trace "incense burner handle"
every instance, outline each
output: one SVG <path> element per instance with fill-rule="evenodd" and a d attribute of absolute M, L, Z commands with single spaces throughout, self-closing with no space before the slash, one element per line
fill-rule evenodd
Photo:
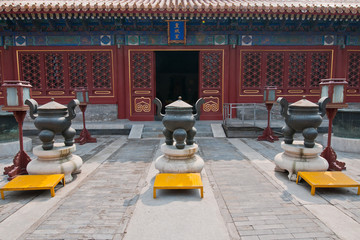
<path fill-rule="evenodd" d="M 30 107 L 30 112 L 29 110 L 30 116 L 32 119 L 36 119 L 38 116 L 37 112 L 38 106 L 38 102 L 37 104 L 36 100 L 32 99 L 27 99 L 24 103 Z"/>

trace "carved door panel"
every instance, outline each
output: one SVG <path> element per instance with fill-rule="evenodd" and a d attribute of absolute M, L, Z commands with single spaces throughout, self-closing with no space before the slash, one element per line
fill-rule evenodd
<path fill-rule="evenodd" d="M 222 115 L 222 86 L 224 74 L 223 63 L 223 58 L 224 58 L 222 50 L 214 51 L 200 51 L 199 62 L 200 65 L 199 70 L 199 89 L 200 91 L 199 96 L 203 98 L 205 102 L 202 106 L 201 110 L 201 119 L 221 119 Z"/>
<path fill-rule="evenodd" d="M 131 51 L 130 54 L 130 116 L 139 120 L 152 120 L 154 117 L 154 111 L 152 102 L 154 98 L 154 89 L 155 85 L 154 81 L 155 77 L 154 62 L 154 52 L 150 51 Z"/>

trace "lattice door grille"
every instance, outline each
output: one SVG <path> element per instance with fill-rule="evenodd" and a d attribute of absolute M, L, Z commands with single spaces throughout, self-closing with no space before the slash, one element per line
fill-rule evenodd
<path fill-rule="evenodd" d="M 222 64 L 221 66 L 222 58 L 222 53 L 220 52 L 204 52 L 201 56 L 201 74 L 202 78 L 201 82 L 203 88 L 218 88 L 220 87 L 220 83 L 222 71 L 221 72 Z"/>
<path fill-rule="evenodd" d="M 348 87 L 356 88 L 360 86 L 360 52 L 351 52 L 350 54 L 349 52 L 347 67 L 348 65 L 347 72 L 348 73 L 347 75 Z"/>
<path fill-rule="evenodd" d="M 131 116 L 144 117 L 144 116 L 153 118 L 154 111 L 153 106 L 153 102 L 155 90 L 153 88 L 155 87 L 154 80 L 154 57 L 154 52 L 150 51 L 131 51 L 130 56 L 130 67 L 131 101 L 131 107 L 130 114 Z"/>
<path fill-rule="evenodd" d="M 152 67 L 152 52 L 140 52 L 136 53 L 133 53 L 131 59 L 131 71 L 133 86 L 135 88 L 149 88 L 151 87 Z"/>
<path fill-rule="evenodd" d="M 222 94 L 223 68 L 223 51 L 200 51 L 199 58 L 199 72 L 200 72 L 199 76 L 200 85 L 199 83 L 200 91 L 200 97 L 204 98 L 204 103 L 202 106 L 202 116 L 204 117 L 213 116 L 211 117 L 221 116 L 222 110 Z"/>

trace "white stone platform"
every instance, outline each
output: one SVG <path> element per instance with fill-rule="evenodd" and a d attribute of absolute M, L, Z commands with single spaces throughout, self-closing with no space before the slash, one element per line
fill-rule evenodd
<path fill-rule="evenodd" d="M 46 175 L 51 174 L 64 174 L 66 183 L 70 182 L 74 179 L 71 174 L 79 171 L 83 163 L 82 159 L 78 155 L 72 154 L 76 149 L 76 145 L 69 146 L 65 146 L 64 143 L 54 143 L 54 146 L 52 150 L 43 150 L 41 145 L 34 147 L 33 154 L 37 156 L 37 159 L 31 161 L 27 166 L 27 170 L 29 174 L 38 175 L 42 174 Z"/>
<path fill-rule="evenodd" d="M 9 142 L 6 142 L 0 143 L 0 157 L 9 156 L 14 156 L 18 153 L 20 149 L 20 145 L 19 141 L 13 141 Z M 32 149 L 32 139 L 31 139 L 27 137 L 23 137 L 23 141 L 24 151 L 27 152 L 31 151 Z"/>
<path fill-rule="evenodd" d="M 360 139 L 350 138 L 337 137 L 333 135 L 331 137 L 331 147 L 336 151 L 340 151 L 356 153 L 360 153 Z M 322 142 L 324 146 L 327 146 L 328 134 L 324 134 L 323 136 L 323 140 Z"/>
<path fill-rule="evenodd" d="M 326 171 L 328 168 L 328 164 L 327 160 L 318 155 L 323 151 L 323 146 L 315 142 L 315 146 L 312 148 L 306 148 L 303 141 L 294 141 L 293 144 L 285 144 L 285 142 L 281 142 L 281 148 L 285 151 L 276 155 L 274 160 L 276 165 L 275 171 L 282 171 L 287 170 L 289 173 L 288 178 L 292 181 L 296 181 L 296 176 L 298 171 Z"/>
<path fill-rule="evenodd" d="M 200 156 L 195 154 L 198 150 L 198 144 L 189 145 L 185 145 L 185 149 L 178 149 L 173 145 L 166 145 L 165 143 L 161 145 L 161 150 L 164 154 L 157 158 L 155 164 L 155 168 L 159 170 L 160 173 L 200 173 L 204 166 L 204 161 Z"/>

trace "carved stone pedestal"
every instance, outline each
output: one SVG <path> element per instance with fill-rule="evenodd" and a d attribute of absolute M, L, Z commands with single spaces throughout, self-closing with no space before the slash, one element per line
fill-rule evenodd
<path fill-rule="evenodd" d="M 292 181 L 296 181 L 296 176 L 298 171 L 326 171 L 328 168 L 328 164 L 327 160 L 319 156 L 323 149 L 321 145 L 316 143 L 313 148 L 306 148 L 303 141 L 294 141 L 293 144 L 286 144 L 282 141 L 281 146 L 285 152 L 277 154 L 274 159 L 276 166 L 274 171 L 285 171 L 285 170 L 289 172 L 288 178 Z"/>
<path fill-rule="evenodd" d="M 159 170 L 161 174 L 162 173 L 200 173 L 204 166 L 204 161 L 199 155 L 195 154 L 198 150 L 198 144 L 189 145 L 185 145 L 185 149 L 178 149 L 173 145 L 168 145 L 164 144 L 161 146 L 161 150 L 164 154 L 157 158 L 155 164 L 155 168 Z"/>
<path fill-rule="evenodd" d="M 32 160 L 27 166 L 27 172 L 31 175 L 39 175 L 60 174 L 64 174 L 66 183 L 70 182 L 74 179 L 71 174 L 74 173 L 79 172 L 83 162 L 79 156 L 72 154 L 76 149 L 76 145 L 69 146 L 65 146 L 64 143 L 55 143 L 52 150 L 43 150 L 42 145 L 36 146 L 33 150 L 33 154 L 37 156 L 37 160 Z"/>

